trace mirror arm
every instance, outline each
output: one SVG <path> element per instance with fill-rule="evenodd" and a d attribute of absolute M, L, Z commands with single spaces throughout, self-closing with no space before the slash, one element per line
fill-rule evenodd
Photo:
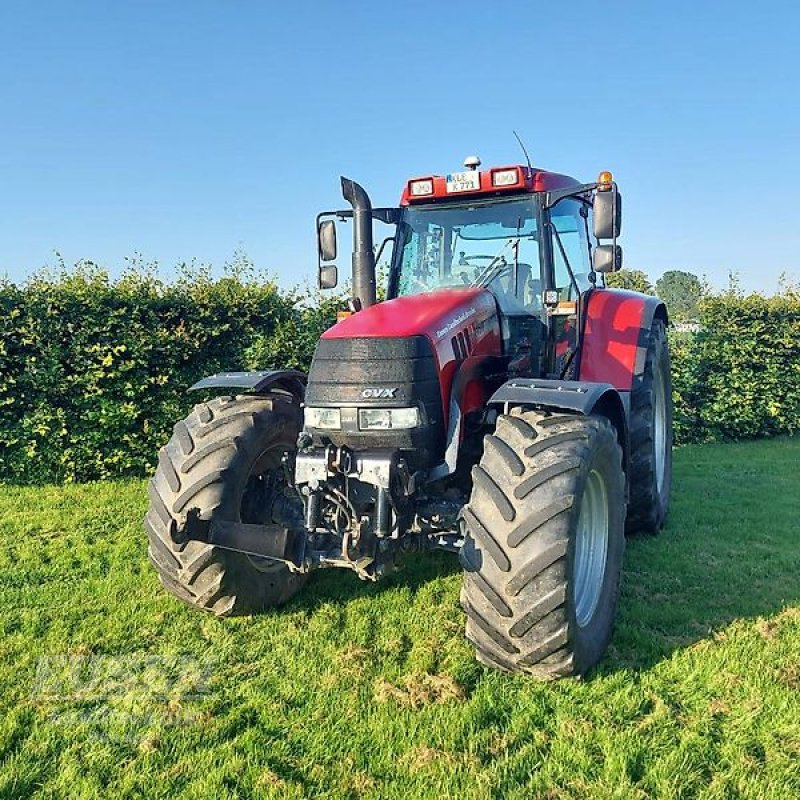
<path fill-rule="evenodd" d="M 372 218 L 386 224 L 398 224 L 402 209 L 394 207 L 372 208 Z M 326 217 L 335 217 L 342 221 L 353 218 L 353 213 L 352 209 L 345 209 L 341 210 L 334 210 L 322 212 L 317 215 L 317 227 L 322 219 Z"/>
<path fill-rule="evenodd" d="M 595 182 L 550 191 L 546 193 L 545 201 L 544 205 L 547 210 L 563 199 L 576 196 L 582 196 L 591 193 L 597 189 L 598 184 Z"/>

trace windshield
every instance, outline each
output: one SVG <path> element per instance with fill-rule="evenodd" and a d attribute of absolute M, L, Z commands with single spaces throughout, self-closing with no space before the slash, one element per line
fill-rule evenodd
<path fill-rule="evenodd" d="M 512 200 L 441 206 L 413 207 L 406 208 L 398 228 L 392 287 L 395 295 L 411 295 L 446 287 L 487 286 L 495 293 L 502 307 L 508 310 L 529 310 L 540 303 L 541 289 L 537 227 L 534 200 L 529 196 Z"/>

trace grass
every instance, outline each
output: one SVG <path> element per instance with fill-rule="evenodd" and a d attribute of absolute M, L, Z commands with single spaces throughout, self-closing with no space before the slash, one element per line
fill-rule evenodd
<path fill-rule="evenodd" d="M 0 487 L 0 798 L 14 797 L 258 797 L 491 798 L 800 797 L 800 439 L 686 447 L 676 452 L 673 511 L 663 536 L 629 540 L 618 621 L 612 647 L 599 669 L 585 680 L 550 684 L 494 673 L 477 664 L 462 636 L 457 560 L 444 554 L 407 561 L 404 570 L 373 586 L 342 570 L 319 573 L 288 608 L 262 617 L 219 620 L 194 613 L 164 593 L 147 561 L 140 521 L 146 505 L 143 481 L 39 488 Z"/>

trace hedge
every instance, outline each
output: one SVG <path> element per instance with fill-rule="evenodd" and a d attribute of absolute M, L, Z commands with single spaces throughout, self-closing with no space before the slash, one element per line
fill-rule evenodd
<path fill-rule="evenodd" d="M 332 323 L 342 300 L 280 290 L 272 280 L 240 272 L 216 280 L 203 273 L 187 274 L 168 286 L 149 274 L 129 274 L 115 280 L 89 263 L 71 272 L 34 279 L 22 286 L 0 282 L 0 479 L 9 482 L 79 481 L 149 474 L 174 422 L 185 416 L 193 401 L 185 389 L 203 375 L 222 370 L 308 366 L 318 334 Z M 728 294 L 705 299 L 701 313 L 701 331 L 695 335 L 672 334 L 676 438 L 680 442 L 765 436 L 797 432 L 800 418 L 800 296 L 790 291 L 776 298 Z"/>
<path fill-rule="evenodd" d="M 790 287 L 783 295 L 769 298 L 754 294 L 746 297 L 734 292 L 703 298 L 700 310 L 700 331 L 693 335 L 672 334 L 673 377 L 676 442 L 688 442 L 768 437 L 796 433 L 800 430 L 800 293 Z"/>
<path fill-rule="evenodd" d="M 303 367 L 309 362 L 318 333 L 335 319 L 335 302 L 329 300 L 310 308 L 297 293 L 281 293 L 273 281 L 232 275 L 215 281 L 200 272 L 167 286 L 151 276 L 131 274 L 115 281 L 91 265 L 81 265 L 75 272 L 48 279 L 36 278 L 22 287 L 0 283 L 0 480 L 19 482 L 80 481 L 146 474 L 152 470 L 157 453 L 175 422 L 185 415 L 194 400 L 185 391 L 197 379 L 214 371 L 278 367 Z"/>

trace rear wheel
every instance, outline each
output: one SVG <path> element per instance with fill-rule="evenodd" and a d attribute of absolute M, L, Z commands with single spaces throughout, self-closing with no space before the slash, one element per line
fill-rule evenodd
<path fill-rule="evenodd" d="M 159 466 L 149 486 L 150 506 L 144 521 L 149 540 L 149 557 L 158 571 L 161 582 L 176 597 L 193 607 L 222 616 L 259 611 L 286 602 L 301 588 L 307 576 L 290 572 L 287 566 L 186 538 L 185 531 L 188 516 L 193 515 L 200 519 L 255 523 L 271 522 L 263 517 L 281 493 L 281 503 L 291 499 L 283 487 L 281 459 L 285 451 L 294 449 L 301 423 L 299 406 L 283 395 L 265 396 L 220 397 L 196 406 L 189 416 L 175 426 L 173 436 L 159 454 Z"/>
<path fill-rule="evenodd" d="M 531 412 L 519 412 L 499 418 L 495 433 L 487 437 L 481 462 L 473 471 L 474 489 L 463 513 L 466 535 L 460 558 L 465 571 L 461 602 L 467 615 L 466 634 L 482 663 L 511 672 L 526 672 L 545 678 L 581 675 L 597 663 L 608 645 L 615 615 L 624 543 L 624 479 L 621 450 L 613 426 L 605 418 Z"/>
<path fill-rule="evenodd" d="M 626 528 L 629 533 L 641 531 L 659 532 L 663 526 L 667 515 L 671 488 L 673 431 L 672 422 L 672 400 L 669 352 L 665 325 L 662 320 L 655 320 L 649 335 L 644 371 L 633 387 L 631 396 L 630 431 L 630 486 Z"/>

